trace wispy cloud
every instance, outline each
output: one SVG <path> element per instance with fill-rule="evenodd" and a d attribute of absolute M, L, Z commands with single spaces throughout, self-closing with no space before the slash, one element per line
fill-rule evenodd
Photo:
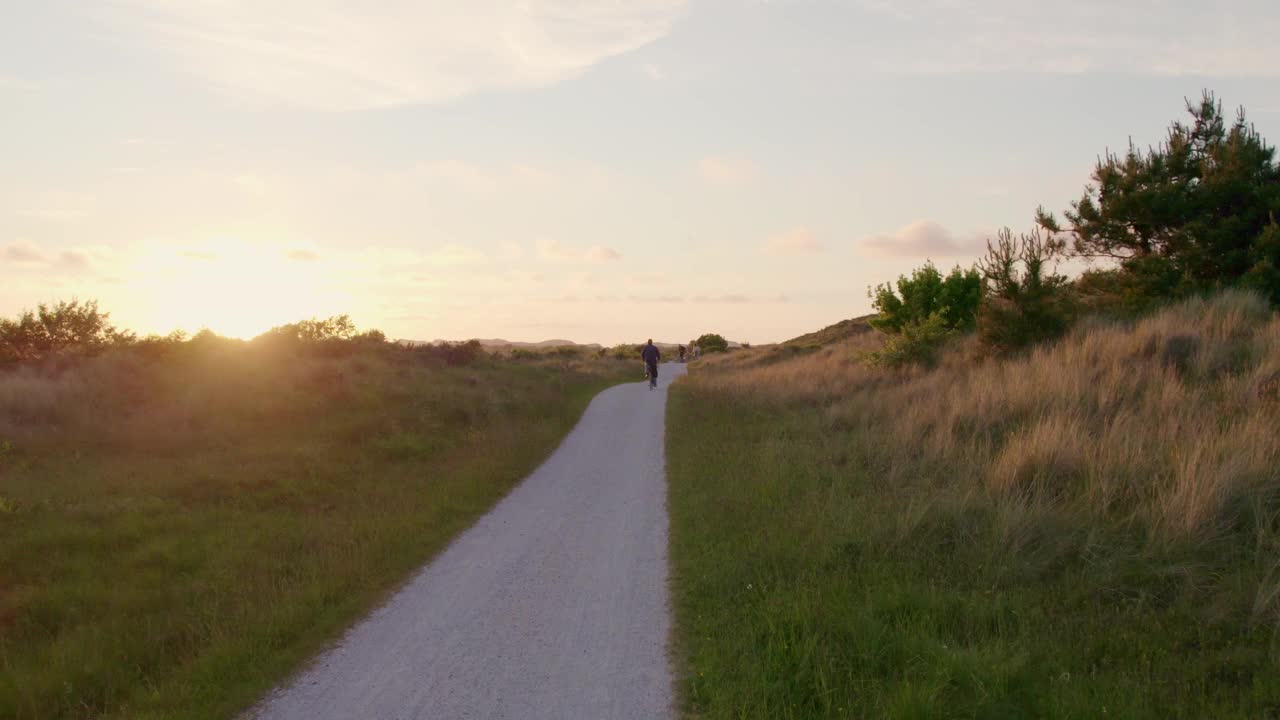
<path fill-rule="evenodd" d="M 204 0 L 176 3 L 165 0 L 119 0 L 94 11 L 107 25 L 174 56 L 191 71 L 207 79 L 210 84 L 256 100 L 329 110 L 347 110 L 444 101 L 484 90 L 533 88 L 553 84 L 575 76 L 603 59 L 639 48 L 667 34 L 685 10 L 689 0 L 620 0 L 604 3 L 594 0 L 472 0 L 468 2 L 392 0 L 373 7 L 332 0 L 281 0 L 265 3 L 248 0 Z"/>
<path fill-rule="evenodd" d="M 767 297 L 761 297 L 739 294 L 726 294 L 713 296 L 699 295 L 692 298 L 693 303 L 704 304 L 727 304 L 732 305 L 774 303 L 789 303 L 789 297 L 782 295 Z"/>
<path fill-rule="evenodd" d="M 1273 42 L 1280 25 L 1269 0 L 1242 0 L 1225 7 L 1209 3 L 1159 3 L 1160 22 L 1153 22 L 1151 3 L 1116 3 L 1109 0 L 1082 0 L 1049 6 L 1017 0 L 987 0 L 977 3 L 949 0 L 858 0 L 856 4 L 866 15 L 864 26 L 873 30 L 859 47 L 869 65 L 881 70 L 929 73 L 983 72 L 1133 72 L 1170 75 L 1249 76 L 1280 76 L 1280 44 Z M 1211 32 L 1193 32 L 1188 28 L 1212 28 Z"/>
<path fill-rule="evenodd" d="M 825 249 L 821 242 L 806 228 L 801 227 L 769 238 L 763 246 L 763 253 L 774 256 L 802 256 L 822 253 Z"/>
<path fill-rule="evenodd" d="M 57 264 L 65 269 L 72 270 L 84 270 L 89 269 L 91 262 L 91 258 L 87 252 L 80 250 L 73 249 L 61 251 L 58 255 Z"/>
<path fill-rule="evenodd" d="M 431 264 L 440 265 L 469 265 L 486 263 L 489 259 L 487 254 L 475 248 L 463 245 L 451 243 L 440 248 L 428 254 L 427 259 Z"/>
<path fill-rule="evenodd" d="M 860 244 L 864 247 L 878 254 L 887 255 L 925 257 L 940 257 L 978 254 L 984 245 L 984 236 L 978 233 L 956 234 L 938 223 L 930 220 L 917 220 L 894 232 L 874 235 L 864 238 Z"/>
<path fill-rule="evenodd" d="M 662 271 L 655 272 L 641 272 L 630 275 L 627 279 L 630 284 L 637 287 L 643 287 L 664 286 L 669 284 L 672 280 L 671 276 L 668 272 Z"/>
<path fill-rule="evenodd" d="M 713 155 L 704 157 L 697 163 L 696 169 L 699 176 L 702 180 L 710 184 L 725 187 L 742 186 L 755 181 L 759 176 L 759 168 L 750 160 L 742 157 Z"/>
<path fill-rule="evenodd" d="M 287 251 L 286 256 L 289 260 L 300 262 L 311 262 L 318 261 L 321 257 L 319 253 L 313 250 L 302 248 L 298 248 Z"/>
<path fill-rule="evenodd" d="M 622 259 L 622 254 L 613 248 L 602 246 L 593 246 L 587 250 L 585 257 L 589 260 L 595 262 L 610 262 Z"/>
<path fill-rule="evenodd" d="M 0 260 L 24 266 L 33 271 L 44 273 L 77 273 L 92 269 L 95 263 L 95 254 L 102 255 L 102 250 L 95 251 L 83 248 L 70 248 L 59 250 L 47 250 L 28 240 L 18 239 L 0 248 Z"/>
<path fill-rule="evenodd" d="M 45 253 L 37 246 L 28 240 L 18 239 L 0 249 L 0 257 L 7 261 L 18 263 L 42 263 L 48 261 Z"/>
<path fill-rule="evenodd" d="M 52 190 L 38 192 L 24 200 L 19 200 L 21 204 L 17 212 L 21 216 L 56 222 L 68 221 L 83 217 L 91 211 L 97 203 L 97 197 L 83 192 Z"/>
<path fill-rule="evenodd" d="M 602 263 L 620 260 L 623 256 L 614 248 L 598 245 L 585 248 L 570 246 L 555 240 L 541 240 L 536 243 L 538 255 L 541 259 L 551 262 L 579 263 L 583 262 L 594 263 Z"/>

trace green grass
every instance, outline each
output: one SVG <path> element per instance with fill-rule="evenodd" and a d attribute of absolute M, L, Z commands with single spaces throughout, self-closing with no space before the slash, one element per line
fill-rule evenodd
<path fill-rule="evenodd" d="M 696 367 L 670 391 L 667 438 L 676 655 L 683 716 L 690 718 L 1253 718 L 1280 717 L 1280 581 L 1280 502 L 1274 466 L 1251 467 L 1205 530 L 1172 537 L 1145 507 L 1155 494 L 1100 509 L 1067 487 L 1052 499 L 1005 495 L 981 487 L 1002 447 L 986 439 L 934 441 L 909 426 L 939 427 L 945 403 L 938 387 L 954 387 L 957 404 L 970 393 L 999 408 L 1004 386 L 985 375 L 1001 369 L 945 366 L 938 373 L 893 374 L 854 368 L 833 352 L 779 361 L 771 349 Z M 1252 418 L 1274 418 L 1275 409 L 1240 392 L 1212 395 Z M 1037 410 L 986 421 L 1005 423 L 1007 438 L 1054 406 L 1043 393 Z M 1223 408 L 1190 393 L 1186 402 L 1203 402 L 1202 428 L 1226 421 Z M 1048 368 L 1066 356 L 1047 354 L 1024 361 Z M 1105 366 L 1133 374 L 1148 371 L 1132 361 Z M 1088 396 L 1070 383 L 1060 402 Z M 1240 440 L 1242 446 L 1277 442 L 1273 435 Z M 1155 434 L 1163 420 L 1154 414 L 1141 420 Z M 1175 461 L 1188 446 L 1163 448 Z"/>
<path fill-rule="evenodd" d="M 228 718 L 284 678 L 395 587 L 550 454 L 598 390 L 634 375 L 634 364 L 599 360 L 481 361 L 473 366 L 453 368 L 421 363 L 408 353 L 362 351 L 351 357 L 280 357 L 235 347 L 184 351 L 156 360 L 118 353 L 52 375 L 23 371 L 0 374 L 0 659 L 0 717 L 21 720 L 61 718 Z"/>

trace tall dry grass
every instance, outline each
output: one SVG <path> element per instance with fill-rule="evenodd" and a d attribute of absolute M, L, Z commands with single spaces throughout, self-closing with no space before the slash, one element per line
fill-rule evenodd
<path fill-rule="evenodd" d="M 1254 295 L 1228 293 L 1181 304 L 1134 323 L 1090 321 L 1058 342 L 1018 358 L 984 361 L 970 338 L 948 347 L 935 368 L 887 371 L 859 360 L 878 346 L 874 334 L 858 335 L 820 348 L 764 347 L 698 361 L 672 390 L 668 444 L 676 637 L 684 708 L 697 718 L 997 717 L 1266 718 L 1280 706 L 1280 413 L 1275 378 L 1280 371 L 1280 320 Z"/>
<path fill-rule="evenodd" d="M 870 333 L 802 355 L 787 348 L 764 348 L 706 360 L 696 382 L 773 402 L 806 403 L 824 415 L 829 430 L 893 438 L 883 452 L 886 483 L 942 483 L 959 492 L 979 492 L 1007 502 L 1060 507 L 1137 521 L 1162 538 L 1209 537 L 1232 526 L 1256 499 L 1280 494 L 1280 407 L 1268 385 L 1280 376 L 1280 320 L 1260 296 L 1233 291 L 1179 304 L 1133 324 L 1092 320 L 1058 342 L 1011 360 L 979 360 L 971 338 L 956 343 L 934 370 L 890 371 L 869 366 L 860 359 L 881 341 Z"/>

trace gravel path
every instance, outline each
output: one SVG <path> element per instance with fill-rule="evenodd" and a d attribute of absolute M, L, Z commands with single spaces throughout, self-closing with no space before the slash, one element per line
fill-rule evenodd
<path fill-rule="evenodd" d="M 650 720 L 672 717 L 672 679 L 665 652 L 669 625 L 667 582 L 667 516 L 665 506 L 664 416 L 667 385 L 686 368 L 667 363 L 661 367 L 659 390 L 638 381 L 606 390 L 594 399 L 578 424 L 550 458 L 379 609 L 348 631 L 341 642 L 285 687 L 273 691 L 248 716 L 262 720 L 579 719 L 632 718 Z"/>

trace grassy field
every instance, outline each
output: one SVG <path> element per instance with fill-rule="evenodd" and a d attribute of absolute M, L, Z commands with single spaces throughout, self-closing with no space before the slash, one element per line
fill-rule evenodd
<path fill-rule="evenodd" d="M 0 372 L 0 717 L 20 720 L 63 718 L 227 718 L 244 708 L 392 590 L 550 453 L 600 388 L 636 376 L 635 362 L 552 356 L 517 361 L 482 358 L 468 367 L 448 367 L 421 353 L 366 347 L 329 356 L 215 341 L 186 343 L 155 358 L 123 350 L 64 368 Z"/>
<path fill-rule="evenodd" d="M 683 711 L 688 718 L 1280 718 L 1280 402 L 1270 381 L 1280 376 L 1280 320 L 1252 295 L 1228 294 L 1175 307 L 1133 324 L 1086 322 L 1060 343 L 1011 361 L 978 361 L 968 340 L 950 349 L 939 368 L 898 372 L 871 369 L 857 359 L 880 342 L 876 333 L 849 333 L 825 347 L 775 346 L 700 361 L 671 392 L 668 443 L 676 637 Z"/>

